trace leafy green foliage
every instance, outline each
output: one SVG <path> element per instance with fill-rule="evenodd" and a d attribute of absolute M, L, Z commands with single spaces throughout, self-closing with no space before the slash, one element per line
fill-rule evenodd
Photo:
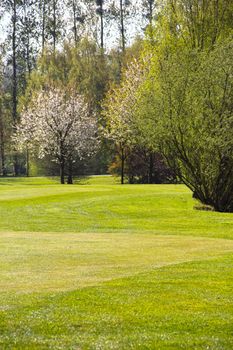
<path fill-rule="evenodd" d="M 183 0 L 179 2 L 167 1 L 161 13 L 165 17 L 160 17 L 154 29 L 154 41 L 150 36 L 145 48 L 145 53 L 150 59 L 150 68 L 145 82 L 133 93 L 137 98 L 137 105 L 134 109 L 133 119 L 141 135 L 139 142 L 161 152 L 175 173 L 193 192 L 196 198 L 218 211 L 233 212 L 233 147 L 230 131 L 232 127 L 233 48 L 232 43 L 232 24 L 229 20 L 231 4 L 225 1 L 200 2 Z"/>
<path fill-rule="evenodd" d="M 218 211 L 233 211 L 232 195 L 233 191 L 233 179 L 232 168 L 233 156 L 232 152 L 233 148 L 230 132 L 232 115 L 231 107 L 232 103 L 232 75 L 233 69 L 232 64 L 233 52 L 232 41 L 219 45 L 209 53 L 190 52 L 185 49 L 181 49 L 162 61 L 160 71 L 157 76 L 159 83 L 159 90 L 155 91 L 156 96 L 154 102 L 153 118 L 157 131 L 155 141 L 165 156 L 169 164 L 179 177 L 194 191 L 196 196 L 204 203 L 212 205 Z"/>

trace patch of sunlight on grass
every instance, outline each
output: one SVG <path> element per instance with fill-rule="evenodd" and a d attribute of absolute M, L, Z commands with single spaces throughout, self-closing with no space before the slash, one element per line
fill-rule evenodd
<path fill-rule="evenodd" d="M 171 236 L 158 236 L 146 234 L 104 234 L 42 233 L 2 233 L 0 237 L 0 248 L 1 252 L 0 261 L 0 291 L 29 292 L 42 292 L 75 289 L 90 285 L 94 285 L 107 280 L 120 277 L 133 275 L 167 265 L 195 260 L 206 259 L 228 252 L 233 252 L 233 241 L 229 240 Z"/>
<path fill-rule="evenodd" d="M 41 349 L 64 350 L 154 349 L 229 350 L 233 349 L 233 301 L 232 297 L 233 265 L 233 214 L 198 211 L 193 209 L 195 203 L 189 190 L 183 185 L 122 185 L 110 176 L 95 176 L 75 179 L 75 185 L 60 185 L 58 178 L 0 178 L 0 349 L 35 350 Z"/>

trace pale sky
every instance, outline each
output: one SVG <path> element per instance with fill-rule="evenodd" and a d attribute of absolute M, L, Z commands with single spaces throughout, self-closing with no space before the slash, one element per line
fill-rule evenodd
<path fill-rule="evenodd" d="M 140 13 L 136 14 L 136 16 L 132 19 L 129 18 L 125 20 L 126 31 L 127 35 L 127 45 L 131 44 L 136 35 L 143 35 L 142 29 L 143 25 Z M 119 29 L 117 23 L 113 23 L 113 21 L 111 21 L 111 26 L 106 24 L 106 20 L 105 22 L 105 35 L 104 39 L 105 47 L 107 50 L 115 46 L 119 43 L 120 36 Z M 7 34 L 7 28 L 9 21 L 10 18 L 8 13 L 5 13 L 2 18 L 0 22 L 0 44 L 3 43 L 6 38 Z M 68 14 L 64 14 L 65 20 L 67 23 L 68 15 Z M 138 5 L 142 0 L 134 0 Z M 97 35 L 99 32 L 98 27 L 97 29 Z M 145 22 L 144 25 L 145 27 Z"/>

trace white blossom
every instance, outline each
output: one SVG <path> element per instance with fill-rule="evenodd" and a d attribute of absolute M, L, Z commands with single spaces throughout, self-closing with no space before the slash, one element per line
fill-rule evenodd
<path fill-rule="evenodd" d="M 88 106 L 83 97 L 73 92 L 63 90 L 55 88 L 40 91 L 32 100 L 29 108 L 22 113 L 20 123 L 17 127 L 17 131 L 14 138 L 17 143 L 19 148 L 27 147 L 31 150 L 37 150 L 39 157 L 42 158 L 46 155 L 52 155 L 56 161 L 60 163 L 72 158 L 73 160 L 76 156 L 80 158 L 91 155 L 96 149 L 98 145 L 97 132 L 97 121 L 95 115 L 90 113 Z"/>

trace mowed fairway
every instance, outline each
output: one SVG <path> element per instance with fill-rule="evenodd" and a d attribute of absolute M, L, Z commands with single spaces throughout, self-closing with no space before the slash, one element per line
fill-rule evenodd
<path fill-rule="evenodd" d="M 113 178 L 105 176 L 82 179 L 74 185 L 59 185 L 56 179 L 37 178 L 25 179 L 0 179 L 0 349 L 181 349 L 233 349 L 233 214 L 226 214 L 194 210 L 195 203 L 189 190 L 184 185 L 119 185 Z"/>

